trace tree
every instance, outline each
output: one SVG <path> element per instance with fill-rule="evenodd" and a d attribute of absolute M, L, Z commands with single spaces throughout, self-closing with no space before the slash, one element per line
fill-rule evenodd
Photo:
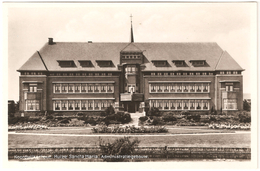
<path fill-rule="evenodd" d="M 248 100 L 244 100 L 243 103 L 243 109 L 247 111 L 251 111 L 251 105 L 246 101 Z"/>
<path fill-rule="evenodd" d="M 106 107 L 105 113 L 107 116 L 113 114 L 115 114 L 114 108 L 111 104 L 107 109 Z"/>
<path fill-rule="evenodd" d="M 118 139 L 111 143 L 109 142 L 107 143 L 104 141 L 99 137 L 99 144 L 101 151 L 102 155 L 101 158 L 105 161 L 113 162 L 124 161 L 123 155 L 124 156 L 128 156 L 133 154 L 136 147 L 138 147 L 138 146 L 140 142 L 137 138 L 132 141 L 131 142 L 130 137 L 125 137 Z M 109 157 L 104 157 L 106 156 L 111 156 Z"/>

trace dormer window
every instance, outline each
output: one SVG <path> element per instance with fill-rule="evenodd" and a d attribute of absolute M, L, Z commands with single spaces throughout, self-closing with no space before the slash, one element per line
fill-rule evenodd
<path fill-rule="evenodd" d="M 198 67 L 205 66 L 206 62 L 205 60 L 192 60 L 188 61 L 195 67 Z"/>
<path fill-rule="evenodd" d="M 80 60 L 78 61 L 82 67 L 94 67 L 91 61 L 89 60 Z"/>
<path fill-rule="evenodd" d="M 176 67 L 182 67 L 186 66 L 186 64 L 184 60 L 173 60 L 172 62 L 174 63 Z"/>
<path fill-rule="evenodd" d="M 112 61 L 110 60 L 96 60 L 97 64 L 101 67 L 113 67 L 114 66 Z"/>
<path fill-rule="evenodd" d="M 60 67 L 76 67 L 76 66 L 73 60 L 61 60 L 63 61 L 59 60 L 56 62 L 58 62 Z"/>
<path fill-rule="evenodd" d="M 168 64 L 167 60 L 154 60 L 152 61 L 154 65 L 154 66 L 159 67 L 167 67 L 168 65 Z"/>

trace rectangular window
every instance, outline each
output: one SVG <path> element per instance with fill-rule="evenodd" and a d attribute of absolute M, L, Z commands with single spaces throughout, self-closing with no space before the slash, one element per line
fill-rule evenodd
<path fill-rule="evenodd" d="M 68 92 L 71 93 L 72 93 L 74 88 L 74 84 L 69 84 L 69 87 Z"/>
<path fill-rule="evenodd" d="M 61 106 L 59 105 L 61 105 L 60 102 L 61 101 L 55 101 L 55 110 L 60 110 L 61 108 Z"/>
<path fill-rule="evenodd" d="M 68 102 L 69 104 L 69 109 L 68 107 L 69 110 L 73 110 L 74 106 L 74 101 L 70 101 Z"/>
<path fill-rule="evenodd" d="M 99 101 L 95 100 L 94 103 L 94 110 L 99 110 Z"/>
<path fill-rule="evenodd" d="M 201 110 L 201 109 L 202 103 L 201 105 L 202 101 L 200 100 L 196 100 L 196 108 L 197 110 Z"/>
<path fill-rule="evenodd" d="M 190 92 L 195 92 L 195 84 L 190 84 Z"/>
<path fill-rule="evenodd" d="M 157 92 L 162 92 L 163 90 L 163 86 L 161 85 L 157 85 Z"/>
<path fill-rule="evenodd" d="M 89 93 L 93 93 L 94 89 L 94 85 L 90 85 L 92 84 L 88 85 L 88 91 Z"/>
<path fill-rule="evenodd" d="M 75 102 L 75 110 L 80 110 L 80 102 L 81 101 L 77 100 Z"/>
<path fill-rule="evenodd" d="M 178 110 L 182 110 L 182 100 L 177 100 L 177 108 Z"/>
<path fill-rule="evenodd" d="M 78 93 L 80 92 L 80 84 L 75 84 L 75 92 Z"/>
<path fill-rule="evenodd" d="M 88 110 L 93 110 L 93 101 L 88 101 Z"/>
<path fill-rule="evenodd" d="M 61 101 L 61 104 L 62 110 L 67 110 L 67 102 L 69 101 Z"/>
<path fill-rule="evenodd" d="M 107 86 L 105 85 L 101 85 L 101 92 L 103 93 L 107 92 L 106 91 Z"/>
<path fill-rule="evenodd" d="M 164 100 L 163 102 L 164 108 L 164 110 L 168 110 L 169 108 L 169 101 L 168 100 Z"/>
<path fill-rule="evenodd" d="M 82 93 L 86 93 L 87 88 L 86 85 L 87 84 L 81 84 L 81 91 Z"/>
<path fill-rule="evenodd" d="M 189 85 L 187 84 L 183 84 L 183 92 L 188 92 L 189 90 Z"/>
<path fill-rule="evenodd" d="M 62 84 L 62 93 L 66 93 L 68 90 L 68 84 Z"/>
<path fill-rule="evenodd" d="M 208 101 L 207 100 L 203 100 L 202 103 L 203 110 L 208 110 L 209 109 L 208 106 Z"/>
<path fill-rule="evenodd" d="M 177 84 L 177 92 L 182 92 L 182 84 Z"/>
<path fill-rule="evenodd" d="M 208 92 L 208 84 L 203 84 L 203 92 Z"/>
<path fill-rule="evenodd" d="M 170 106 L 171 110 L 175 110 L 176 108 L 176 101 L 174 100 L 170 100 Z"/>
<path fill-rule="evenodd" d="M 223 99 L 223 109 L 226 110 L 236 110 L 237 108 L 237 99 Z"/>
<path fill-rule="evenodd" d="M 81 110 L 86 110 L 86 105 L 87 107 L 86 103 L 87 104 L 85 100 L 82 100 L 81 103 Z"/>
<path fill-rule="evenodd" d="M 175 92 L 175 84 L 171 84 L 170 87 L 170 92 Z"/>
<path fill-rule="evenodd" d="M 164 86 L 164 92 L 169 92 L 169 86 L 170 85 L 166 84 Z"/>
<path fill-rule="evenodd" d="M 157 103 L 158 109 L 160 109 L 161 111 L 162 107 L 162 103 L 163 101 L 162 100 L 158 100 Z"/>
<path fill-rule="evenodd" d="M 39 104 L 39 100 L 26 100 L 27 111 L 28 110 L 35 111 L 40 110 Z"/>
<path fill-rule="evenodd" d="M 189 108 L 189 100 L 183 100 L 183 108 L 184 110 L 188 110 Z"/>
<path fill-rule="evenodd" d="M 196 92 L 202 92 L 202 85 L 200 84 L 196 84 Z"/>
<path fill-rule="evenodd" d="M 190 110 L 195 110 L 195 100 L 190 100 Z"/>
<path fill-rule="evenodd" d="M 99 85 L 95 85 L 94 88 L 94 92 L 97 93 L 99 92 L 99 87 L 100 89 Z"/>
<path fill-rule="evenodd" d="M 151 92 L 156 92 L 156 84 L 150 84 L 151 90 Z"/>
<path fill-rule="evenodd" d="M 107 88 L 107 92 L 112 93 L 114 89 L 114 86 L 112 85 L 108 85 Z"/>
<path fill-rule="evenodd" d="M 155 100 L 151 100 L 151 107 L 156 107 L 156 101 Z"/>

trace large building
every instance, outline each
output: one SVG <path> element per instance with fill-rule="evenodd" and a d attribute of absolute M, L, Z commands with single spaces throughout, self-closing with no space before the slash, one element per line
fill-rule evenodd
<path fill-rule="evenodd" d="M 225 51 L 220 48 L 217 43 L 140 43 L 134 42 L 133 33 L 131 27 L 131 41 L 128 43 L 97 43 L 89 41 L 85 43 L 69 42 L 56 42 L 51 38 L 39 51 L 35 52 L 23 66 L 18 71 L 20 74 L 20 110 L 30 114 L 39 111 L 50 111 L 68 113 L 76 113 L 80 111 L 99 112 L 106 109 L 107 106 L 113 105 L 117 108 L 130 112 L 142 111 L 146 103 L 151 107 L 156 107 L 163 111 L 208 111 L 212 108 L 218 110 L 241 110 L 243 107 L 243 82 L 242 69 L 236 61 Z"/>

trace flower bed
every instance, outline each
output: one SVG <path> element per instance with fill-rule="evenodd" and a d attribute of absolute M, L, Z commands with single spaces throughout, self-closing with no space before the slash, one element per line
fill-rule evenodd
<path fill-rule="evenodd" d="M 23 130 L 36 130 L 49 129 L 48 126 L 44 125 L 32 124 L 31 125 L 27 124 L 25 125 L 18 125 L 8 126 L 8 131 L 12 131 Z"/>
<path fill-rule="evenodd" d="M 251 129 L 251 125 L 249 124 L 237 124 L 239 125 L 233 124 L 235 125 L 231 124 L 211 124 L 210 123 L 209 128 L 214 129 L 234 129 L 245 130 L 249 130 Z"/>
<path fill-rule="evenodd" d="M 144 127 L 126 126 L 116 126 L 112 127 L 104 126 L 98 126 L 100 127 L 96 127 L 92 128 L 92 132 L 95 133 L 165 133 L 169 131 L 164 127 L 159 126 L 153 127 Z"/>

